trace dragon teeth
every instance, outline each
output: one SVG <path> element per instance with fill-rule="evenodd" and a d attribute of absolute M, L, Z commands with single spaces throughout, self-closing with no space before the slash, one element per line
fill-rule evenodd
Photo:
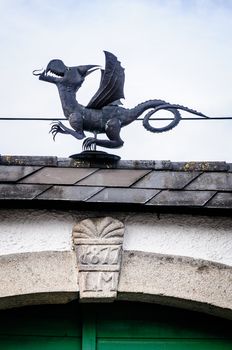
<path fill-rule="evenodd" d="M 48 71 L 47 75 L 49 76 L 56 77 L 56 78 L 61 76 L 52 71 Z"/>

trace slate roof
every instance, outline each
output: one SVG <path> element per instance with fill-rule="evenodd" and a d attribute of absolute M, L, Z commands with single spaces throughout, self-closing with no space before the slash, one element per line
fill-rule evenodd
<path fill-rule="evenodd" d="M 224 162 L 181 162 L 159 161 L 119 161 L 115 163 L 92 162 L 83 160 L 79 161 L 68 158 L 16 156 L 0 156 L 0 203 L 2 207 L 19 203 L 26 206 L 54 207 L 58 204 L 65 208 L 70 203 L 76 208 L 90 208 L 94 205 L 98 208 L 118 209 L 127 207 L 142 210 L 158 210 L 168 208 L 183 210 L 187 208 L 191 211 L 197 208 L 203 211 L 210 210 L 219 210 L 232 211 L 232 165 Z"/>

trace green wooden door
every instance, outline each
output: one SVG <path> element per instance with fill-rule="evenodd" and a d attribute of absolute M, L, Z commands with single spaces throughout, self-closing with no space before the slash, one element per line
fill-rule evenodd
<path fill-rule="evenodd" d="M 115 305 L 113 310 L 109 313 L 106 306 L 100 310 L 97 307 L 95 319 L 93 319 L 93 326 L 96 330 L 96 350 L 180 350 L 232 350 L 232 322 L 197 313 L 176 309 L 140 303 L 141 304 L 123 304 L 120 308 Z"/>
<path fill-rule="evenodd" d="M 133 350 L 208 350 L 232 350 L 232 322 L 193 312 L 148 304 L 136 303 L 93 304 L 82 305 L 74 302 L 67 305 L 30 307 L 0 312 L 0 350 L 62 350 Z"/>
<path fill-rule="evenodd" d="M 70 304 L 63 306 L 51 306 L 29 307 L 7 311 L 0 312 L 0 350 L 64 350 L 77 350 L 81 349 L 81 316 L 79 312 L 79 308 L 72 304 Z"/>

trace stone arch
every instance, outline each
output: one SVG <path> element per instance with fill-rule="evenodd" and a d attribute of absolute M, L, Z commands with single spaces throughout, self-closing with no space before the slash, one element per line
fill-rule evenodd
<path fill-rule="evenodd" d="M 123 253 L 117 295 L 118 300 L 150 302 L 204 312 L 227 318 L 232 318 L 232 267 L 209 261 L 178 256 L 164 255 L 139 251 L 124 251 Z M 0 288 L 0 308 L 4 309 L 18 306 L 54 303 L 65 303 L 79 298 L 78 271 L 75 252 L 71 251 L 61 252 L 50 251 L 46 252 L 33 252 L 0 256 L 0 278 L 2 282 Z"/>
<path fill-rule="evenodd" d="M 118 299 L 127 300 L 151 302 L 199 311 L 229 318 L 232 318 L 232 268 L 229 266 L 209 261 L 180 256 L 168 255 L 164 255 L 139 251 L 124 251 L 122 266 L 118 291 Z"/>

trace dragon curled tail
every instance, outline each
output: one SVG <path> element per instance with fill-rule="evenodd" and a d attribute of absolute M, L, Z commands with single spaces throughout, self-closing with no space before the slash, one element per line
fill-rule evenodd
<path fill-rule="evenodd" d="M 127 125 L 134 121 L 134 120 L 139 118 L 143 113 L 149 110 L 147 114 L 143 117 L 143 125 L 145 129 L 151 132 L 156 133 L 160 133 L 168 131 L 172 129 L 178 125 L 182 118 L 179 109 L 195 115 L 208 119 L 208 117 L 202 113 L 190 108 L 177 104 L 171 104 L 163 100 L 152 99 L 154 100 L 149 100 L 141 103 L 134 107 L 135 108 L 125 110 L 125 116 L 123 120 L 124 121 L 123 126 Z M 169 124 L 163 127 L 153 127 L 150 123 L 150 119 L 154 114 L 161 110 L 166 110 L 172 113 L 174 117 Z"/>
<path fill-rule="evenodd" d="M 179 109 L 208 119 L 210 117 L 208 117 L 200 112 L 181 105 L 175 104 L 171 104 L 167 103 L 164 101 L 162 101 L 163 103 L 157 106 L 146 114 L 143 119 L 143 125 L 145 129 L 151 132 L 156 133 L 160 133 L 168 131 L 172 129 L 178 125 L 182 118 Z M 150 119 L 153 114 L 159 111 L 160 110 L 167 110 L 172 113 L 174 117 L 168 125 L 159 128 L 151 126 L 149 122 Z M 149 104 L 152 105 L 152 101 L 155 105 L 157 100 L 146 101 L 151 103 Z"/>

